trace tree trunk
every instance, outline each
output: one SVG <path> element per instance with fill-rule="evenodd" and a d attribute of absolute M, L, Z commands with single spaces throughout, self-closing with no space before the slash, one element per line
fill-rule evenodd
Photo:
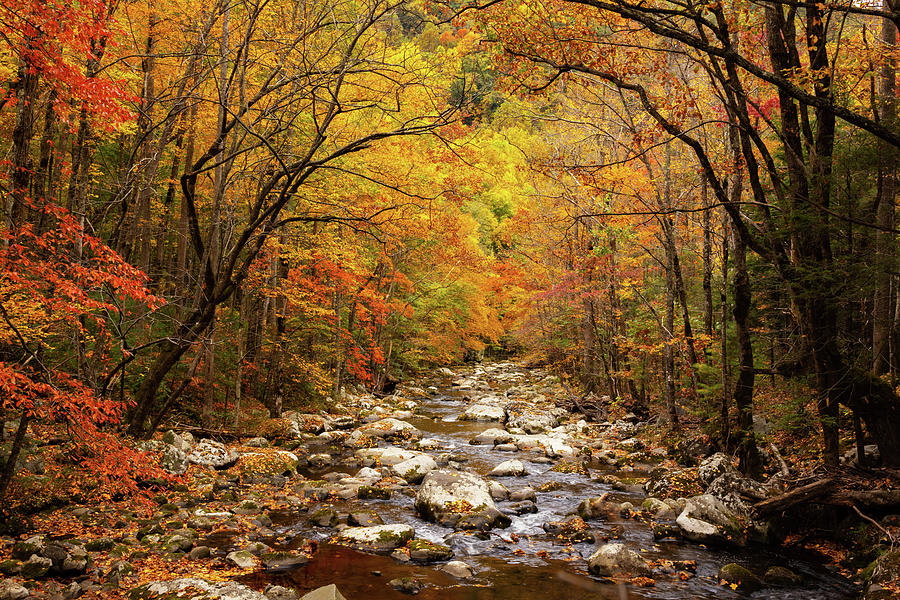
<path fill-rule="evenodd" d="M 883 229 L 875 232 L 876 239 L 875 248 L 878 262 L 872 310 L 873 358 L 873 374 L 880 375 L 887 373 L 891 369 L 890 352 L 890 343 L 892 328 L 891 277 L 896 247 L 893 234 L 889 231 L 894 225 L 895 198 L 897 191 L 897 151 L 892 145 L 879 141 L 879 188 L 876 224 Z M 894 127 L 896 120 L 896 66 L 894 60 L 890 59 L 881 67 L 879 95 L 880 103 L 880 120 L 885 126 Z M 897 28 L 891 19 L 884 18 L 882 22 L 881 38 L 885 48 L 895 48 L 897 41 Z M 884 9 L 889 12 L 891 8 L 889 0 L 884 0 Z"/>
<path fill-rule="evenodd" d="M 751 291 L 746 259 L 746 247 L 738 235 L 731 235 L 734 266 L 733 295 L 734 302 L 733 315 L 737 337 L 739 356 L 739 371 L 734 387 L 733 397 L 738 413 L 738 424 L 735 441 L 737 445 L 741 472 L 751 476 L 758 476 L 762 468 L 753 428 L 753 400 L 755 371 L 750 322 Z M 736 124 L 729 129 L 729 139 L 736 168 L 729 187 L 730 202 L 740 205 L 743 190 L 742 173 L 737 166 L 741 164 L 741 150 Z"/>
<path fill-rule="evenodd" d="M 675 294 L 675 286 L 674 267 L 671 253 L 667 252 L 666 285 L 664 332 L 663 370 L 664 380 L 664 395 L 667 414 L 670 427 L 674 430 L 678 428 L 678 420 L 676 400 L 674 350 Z"/>
<path fill-rule="evenodd" d="M 712 276 L 712 249 L 711 210 L 708 200 L 708 183 L 705 174 L 702 177 L 702 187 L 701 187 L 703 211 L 703 248 L 702 252 L 703 270 L 704 312 L 704 331 L 711 340 L 714 334 L 713 327 L 714 318 L 713 313 Z"/>
<path fill-rule="evenodd" d="M 13 143 L 10 181 L 11 191 L 7 208 L 10 226 L 17 227 L 23 223 L 27 215 L 29 188 L 32 174 L 31 147 L 35 119 L 34 115 L 37 102 L 39 76 L 37 69 L 32 66 L 27 58 L 23 58 L 19 66 L 17 80 L 15 85 L 16 101 L 15 123 L 12 134 Z M 31 51 L 32 43 L 28 42 L 25 56 Z"/>

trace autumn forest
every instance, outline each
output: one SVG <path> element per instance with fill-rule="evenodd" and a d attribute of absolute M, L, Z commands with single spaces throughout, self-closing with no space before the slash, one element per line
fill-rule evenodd
<path fill-rule="evenodd" d="M 900 594 L 900 281 L 896 208 L 900 184 L 898 4 L 893 0 L 481 0 L 1 0 L 0 22 L 0 600 L 94 598 L 268 600 L 390 599 L 413 593 L 434 599 L 605 598 L 893 598 Z"/>

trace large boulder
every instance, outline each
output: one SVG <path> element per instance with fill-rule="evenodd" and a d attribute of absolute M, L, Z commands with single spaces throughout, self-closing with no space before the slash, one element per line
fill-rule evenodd
<path fill-rule="evenodd" d="M 244 585 L 232 581 L 222 582 L 211 582 L 195 578 L 181 578 L 176 580 L 151 582 L 138 587 L 132 590 L 129 595 L 131 600 L 167 600 L 173 598 L 189 597 L 193 600 L 267 600 L 266 596 Z"/>
<path fill-rule="evenodd" d="M 676 523 L 681 531 L 684 538 L 695 542 L 707 544 L 730 544 L 743 545 L 746 540 L 742 527 L 743 523 L 740 515 L 734 513 L 722 502 L 717 498 L 711 495 L 700 495 L 688 499 L 682 512 L 676 519 Z"/>
<path fill-rule="evenodd" d="M 384 448 L 368 448 L 357 450 L 356 455 L 358 458 L 376 460 L 381 464 L 387 466 L 393 466 L 421 455 L 422 453 L 410 450 L 406 450 L 393 446 L 389 446 Z"/>
<path fill-rule="evenodd" d="M 709 484 L 705 493 L 719 499 L 733 512 L 745 517 L 750 517 L 750 509 L 741 498 L 742 495 L 752 498 L 762 499 L 772 494 L 773 490 L 758 482 L 741 476 L 737 471 L 726 470 Z"/>
<path fill-rule="evenodd" d="M 423 480 L 427 473 L 437 468 L 437 463 L 430 455 L 424 454 L 420 454 L 412 458 L 394 465 L 393 470 L 396 474 L 410 483 L 417 484 Z"/>
<path fill-rule="evenodd" d="M 197 443 L 187 457 L 189 462 L 195 464 L 216 469 L 224 469 L 236 464 L 239 459 L 239 453 L 229 449 L 222 443 L 207 439 L 204 439 Z"/>
<path fill-rule="evenodd" d="M 368 436 L 385 439 L 418 439 L 422 435 L 416 427 L 407 422 L 393 418 L 384 418 L 362 426 L 357 430 Z"/>
<path fill-rule="evenodd" d="M 637 553 L 629 549 L 624 544 L 610 543 L 599 547 L 588 559 L 589 571 L 593 574 L 607 577 L 617 575 L 629 574 L 637 576 L 650 577 L 651 569 L 645 560 Z"/>
<path fill-rule="evenodd" d="M 189 465 L 188 456 L 184 451 L 173 445 L 167 445 L 163 450 L 160 459 L 160 466 L 169 473 L 175 475 L 183 475 L 187 470 Z"/>
<path fill-rule="evenodd" d="M 402 546 L 414 538 L 415 533 L 412 526 L 404 524 L 393 524 L 391 525 L 380 525 L 369 527 L 353 527 L 345 529 L 340 533 L 337 539 L 338 543 L 350 546 L 361 551 L 380 553 L 386 553 Z"/>
<path fill-rule="evenodd" d="M 507 527 L 510 523 L 510 519 L 498 510 L 491 495 L 489 486 L 483 479 L 472 473 L 447 469 L 429 471 L 416 495 L 415 506 L 419 513 L 427 520 L 451 527 L 457 526 L 464 527 L 466 523 L 480 523 L 487 527 Z"/>
<path fill-rule="evenodd" d="M 250 452 L 242 455 L 240 468 L 242 475 L 249 476 L 271 477 L 279 475 L 292 476 L 296 473 L 300 460 L 296 454 L 286 451 Z"/>
<path fill-rule="evenodd" d="M 526 451 L 542 451 L 548 458 L 570 458 L 576 456 L 577 451 L 565 441 L 561 438 L 543 434 L 535 435 L 517 435 L 513 436 L 513 442 L 519 450 Z"/>
<path fill-rule="evenodd" d="M 22 600 L 28 597 L 30 593 L 28 589 L 20 585 L 16 582 L 10 579 L 0 580 L 0 600 Z"/>
<path fill-rule="evenodd" d="M 507 418 L 507 414 L 505 408 L 496 405 L 488 404 L 476 404 L 471 406 L 459 416 L 459 420 L 469 421 L 490 422 L 505 422 Z"/>
<path fill-rule="evenodd" d="M 180 435 L 172 430 L 167 430 L 161 440 L 166 444 L 174 447 L 184 453 L 188 453 L 191 451 L 193 443 L 193 436 L 190 434 Z"/>
<path fill-rule="evenodd" d="M 697 473 L 699 479 L 704 485 L 708 486 L 716 479 L 725 474 L 733 475 L 740 478 L 740 474 L 733 465 L 731 457 L 723 453 L 719 452 L 703 460 L 700 464 Z"/>
<path fill-rule="evenodd" d="M 661 499 L 693 496 L 703 492 L 703 488 L 694 469 L 672 470 L 661 467 L 656 467 L 650 471 L 649 478 L 644 485 L 644 490 L 647 495 Z"/>
<path fill-rule="evenodd" d="M 545 411 L 528 410 L 520 414 L 510 415 L 507 423 L 507 427 L 513 427 L 521 429 L 528 434 L 532 434 L 545 433 L 559 425 L 559 420 L 551 411 Z"/>
<path fill-rule="evenodd" d="M 481 444 L 497 445 L 498 444 L 511 442 L 513 440 L 513 436 L 506 430 L 498 428 L 489 428 L 480 433 L 470 441 L 470 444 L 476 445 Z"/>
<path fill-rule="evenodd" d="M 326 427 L 326 420 L 323 416 L 315 414 L 306 414 L 293 411 L 288 411 L 283 413 L 282 418 L 288 422 L 289 426 L 290 435 L 295 438 L 299 438 L 303 434 L 318 434 L 323 432 Z"/>

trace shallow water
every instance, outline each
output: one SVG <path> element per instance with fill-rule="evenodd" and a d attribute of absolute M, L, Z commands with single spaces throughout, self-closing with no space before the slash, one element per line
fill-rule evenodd
<path fill-rule="evenodd" d="M 610 485 L 591 478 L 616 471 L 610 467 L 591 469 L 591 476 L 557 473 L 541 462 L 538 454 L 496 451 L 492 446 L 470 445 L 468 441 L 481 431 L 498 424 L 459 421 L 455 418 L 470 404 L 464 396 L 482 396 L 486 391 L 458 390 L 447 380 L 436 382 L 440 393 L 424 401 L 420 414 L 408 420 L 428 437 L 440 440 L 445 447 L 433 453 L 448 452 L 464 461 L 466 466 L 484 475 L 502 461 L 517 457 L 526 465 L 528 476 L 499 479 L 508 488 L 537 487 L 549 481 L 561 482 L 561 490 L 537 494 L 538 513 L 513 516 L 510 528 L 494 530 L 487 537 L 457 532 L 417 518 L 411 497 L 396 492 L 391 499 L 333 504 L 337 511 L 374 509 L 388 523 L 408 523 L 415 528 L 417 537 L 452 546 L 456 559 L 465 561 L 476 570 L 475 578 L 461 583 L 436 569 L 438 565 L 426 566 L 399 563 L 386 556 L 370 555 L 327 543 L 336 531 L 309 525 L 304 514 L 290 511 L 275 516 L 277 537 L 267 542 L 278 548 L 295 547 L 303 537 L 321 541 L 309 564 L 294 572 L 281 575 L 254 574 L 243 581 L 261 586 L 268 582 L 294 587 L 301 593 L 334 582 L 348 599 L 374 600 L 406 597 L 386 583 L 396 577 L 416 577 L 428 584 L 418 597 L 448 600 L 510 600 L 651 598 L 655 599 L 722 598 L 847 599 L 856 597 L 856 586 L 812 561 L 761 548 L 737 550 L 709 549 L 697 544 L 654 541 L 649 524 L 616 516 L 588 523 L 598 538 L 610 538 L 640 552 L 647 560 L 697 561 L 696 576 L 682 582 L 673 574 L 655 574 L 655 587 L 646 588 L 617 584 L 586 575 L 586 559 L 596 548 L 595 544 L 567 544 L 542 530 L 542 523 L 562 520 L 572 514 L 582 499 L 609 493 L 611 499 L 639 504 L 645 496 L 636 492 L 613 491 Z M 768 588 L 749 594 L 718 585 L 716 575 L 720 567 L 733 561 L 743 564 L 760 574 L 770 565 L 785 565 L 805 578 L 803 586 L 796 588 Z M 477 381 L 488 384 L 494 393 L 528 378 L 527 373 L 507 365 L 480 370 Z M 509 503 L 497 503 L 501 509 Z M 225 538 L 218 545 L 227 545 Z"/>

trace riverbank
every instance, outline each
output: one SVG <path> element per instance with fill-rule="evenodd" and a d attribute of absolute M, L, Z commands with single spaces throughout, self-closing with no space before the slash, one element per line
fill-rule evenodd
<path fill-rule="evenodd" d="M 685 456 L 681 445 L 678 458 L 699 461 L 694 468 L 678 463 L 648 425 L 631 416 L 600 423 L 589 422 L 555 406 L 567 392 L 551 374 L 505 362 L 438 371 L 384 399 L 357 392 L 320 415 L 292 413 L 264 425 L 266 435 L 227 445 L 172 431 L 143 447 L 182 480 L 157 497 L 149 514 L 119 503 L 64 509 L 38 516 L 27 534 L 2 539 L 3 598 L 168 597 L 181 587 L 192 590 L 191 597 L 289 600 L 334 582 L 345 598 L 398 598 L 413 591 L 424 598 L 618 598 L 623 589 L 632 598 L 857 598 L 862 588 L 849 570 L 805 553 L 795 539 L 784 549 L 781 524 L 753 519 L 749 499 L 780 494 L 777 480 L 756 483 L 742 478 L 725 455 Z M 878 598 L 881 590 L 869 589 L 869 597 Z"/>

